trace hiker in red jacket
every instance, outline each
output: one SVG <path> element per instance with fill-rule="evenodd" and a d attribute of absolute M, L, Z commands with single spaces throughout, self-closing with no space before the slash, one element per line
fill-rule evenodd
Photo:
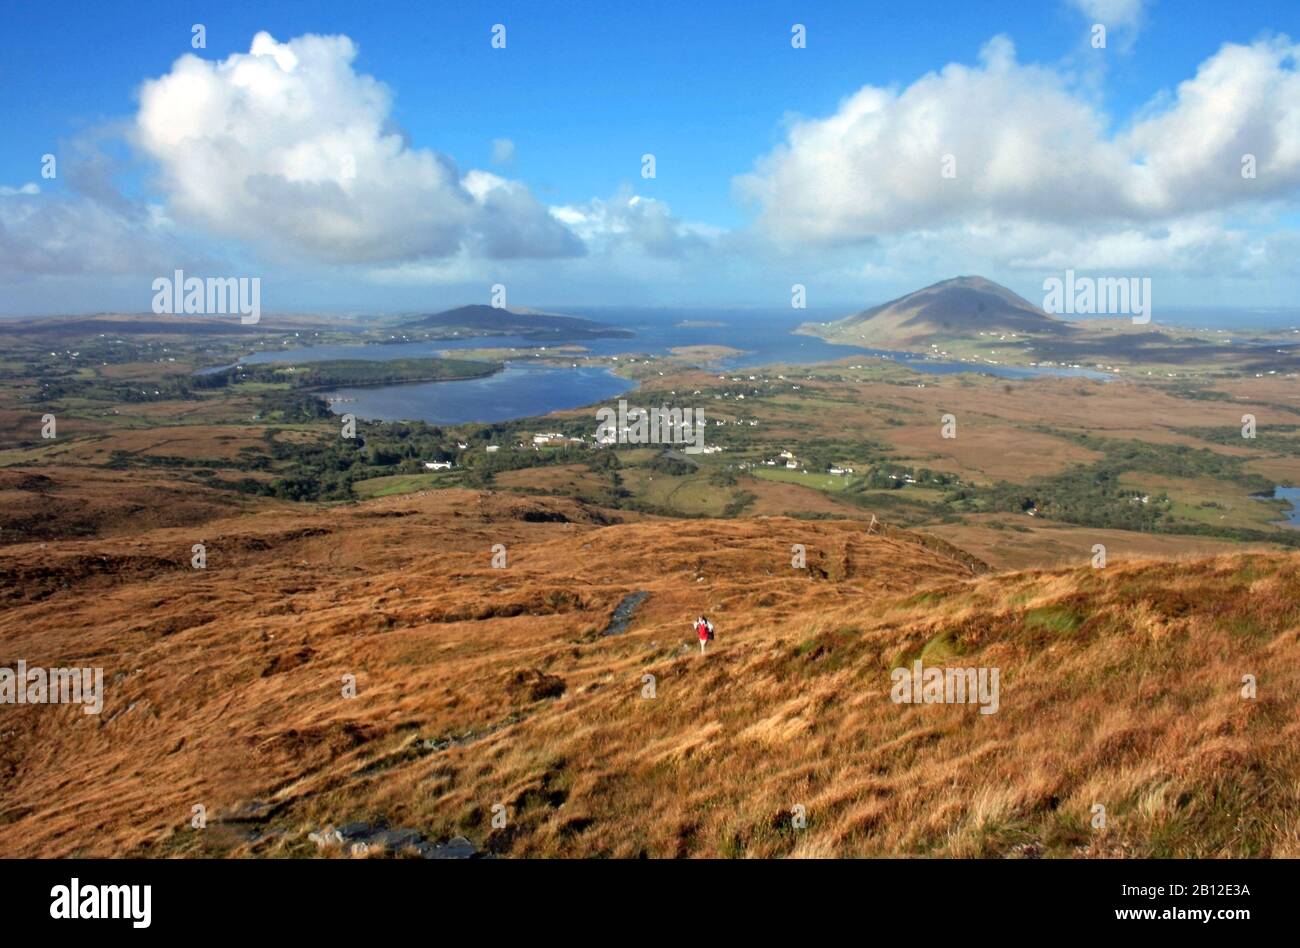
<path fill-rule="evenodd" d="M 695 629 L 700 642 L 701 649 L 701 653 L 705 654 L 706 643 L 713 638 L 713 624 L 706 617 L 700 616 L 695 623 Z"/>

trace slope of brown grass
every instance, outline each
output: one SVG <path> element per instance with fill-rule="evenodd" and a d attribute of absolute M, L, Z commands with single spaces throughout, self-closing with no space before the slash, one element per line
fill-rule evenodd
<path fill-rule="evenodd" d="M 0 545 L 61 538 L 123 536 L 163 526 L 195 525 L 243 510 L 289 509 L 291 505 L 266 498 L 239 494 L 178 479 L 165 473 L 49 465 L 41 467 L 0 469 Z M 239 477 L 257 476 L 259 472 L 238 472 Z"/>
<path fill-rule="evenodd" d="M 107 697 L 99 717 L 61 706 L 0 707 L 0 851 L 13 855 L 316 855 L 309 831 L 359 820 L 415 829 L 435 841 L 463 833 L 480 846 L 507 855 L 1300 855 L 1300 556 L 1234 555 L 1181 563 L 1130 561 L 1109 568 L 977 575 L 978 565 L 900 532 L 867 535 L 861 522 L 772 519 L 679 522 L 609 513 L 568 500 L 449 490 L 317 511 L 274 512 L 115 539 L 10 546 L 0 551 L 0 571 L 11 591 L 0 620 L 0 665 L 103 665 Z M 1001 709 L 891 703 L 889 670 L 922 654 L 927 663 L 999 667 Z M 602 635 L 622 598 L 635 590 L 649 593 L 623 634 Z M 688 624 L 702 610 L 715 620 L 719 636 L 702 658 Z M 207 544 L 207 570 L 189 568 L 190 545 Z M 806 546 L 808 570 L 791 568 L 791 544 Z M 1254 701 L 1239 696 L 1244 674 L 1260 683 Z M 1106 806 L 1107 828 L 1090 827 L 1092 805 Z M 191 829 L 192 806 L 206 807 L 209 826 Z M 356 675 L 357 697 L 342 696 L 342 676 Z M 495 544 L 506 547 L 507 568 L 491 567 Z M 494 805 L 506 806 L 507 826 L 492 827 Z M 791 826 L 794 806 L 806 808 L 807 828 Z"/>

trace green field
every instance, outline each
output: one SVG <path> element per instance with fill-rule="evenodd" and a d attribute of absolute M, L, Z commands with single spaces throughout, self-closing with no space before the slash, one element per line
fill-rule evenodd
<path fill-rule="evenodd" d="M 353 482 L 352 488 L 357 497 L 365 499 L 390 496 L 450 486 L 449 471 L 439 471 L 426 474 L 393 475 L 366 479 Z"/>
<path fill-rule="evenodd" d="M 859 482 L 859 478 L 848 476 L 838 476 L 822 473 L 814 473 L 803 470 L 792 470 L 782 467 L 768 467 L 759 465 L 747 472 L 760 479 L 797 484 L 803 486 L 830 492 L 842 492 L 852 484 Z"/>

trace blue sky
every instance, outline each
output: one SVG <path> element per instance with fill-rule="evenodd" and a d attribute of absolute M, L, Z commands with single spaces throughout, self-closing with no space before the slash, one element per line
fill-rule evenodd
<path fill-rule="evenodd" d="M 0 254 L 0 312 L 147 309 L 149 281 L 168 265 L 197 267 L 216 275 L 261 275 L 267 308 L 424 309 L 486 297 L 491 283 L 506 284 L 516 305 L 780 305 L 794 281 L 809 286 L 810 304 L 861 306 L 958 273 L 981 272 L 1034 298 L 1042 279 L 1064 269 L 1153 276 L 1169 304 L 1295 305 L 1296 195 L 1300 175 L 1295 106 L 1277 104 L 1295 89 L 1300 3 L 1099 0 L 957 3 L 574 3 L 300 4 L 72 3 L 8 4 L 0 15 Z M 279 67 L 293 75 L 283 103 L 229 84 L 218 64 L 241 63 L 262 31 L 291 53 Z M 361 166 L 339 181 L 331 164 L 373 120 L 383 127 L 356 146 Z M 326 136 L 279 121 L 306 98 L 308 126 L 354 117 Z M 295 43 L 310 34 L 347 37 L 351 44 L 304 55 Z M 1264 173 L 1242 188 L 1234 161 L 1253 147 Z M 185 129 L 195 89 L 208 97 L 201 124 Z M 182 79 L 176 60 L 193 53 L 209 72 Z M 930 166 L 955 153 L 956 184 L 942 182 Z M 1179 85 L 1209 70 L 1199 97 L 1179 95 Z M 1091 48 L 1090 25 L 1106 23 L 1106 49 Z M 60 175 L 43 180 L 40 160 L 56 153 Z M 807 49 L 790 47 L 793 23 L 807 27 Z M 193 23 L 206 26 L 206 49 L 190 48 Z M 367 99 L 368 76 L 387 88 L 380 104 Z M 506 25 L 506 49 L 490 46 L 494 23 Z M 656 177 L 641 177 L 641 154 L 655 154 Z M 158 83 L 152 110 L 141 106 L 145 82 Z M 408 154 L 393 155 L 382 140 L 399 134 Z"/>

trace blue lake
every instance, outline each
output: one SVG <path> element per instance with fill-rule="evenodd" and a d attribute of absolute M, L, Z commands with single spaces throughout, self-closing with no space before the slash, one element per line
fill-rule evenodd
<path fill-rule="evenodd" d="M 1285 513 L 1286 521 L 1290 526 L 1300 528 L 1300 487 L 1287 487 L 1279 486 L 1275 488 L 1273 497 L 1289 501 L 1290 507 Z"/>
<path fill-rule="evenodd" d="M 565 368 L 510 362 L 503 371 L 490 376 L 475 379 L 367 387 L 342 388 L 322 393 L 336 413 L 352 413 L 362 419 L 387 421 L 418 420 L 436 424 L 502 421 L 582 406 L 606 400 L 636 388 L 636 382 L 621 378 L 602 368 L 585 367 Z"/>
<path fill-rule="evenodd" d="M 629 353 L 659 355 L 681 346 L 718 345 L 743 351 L 712 364 L 720 371 L 738 371 L 765 365 L 808 365 L 859 356 L 892 359 L 917 371 L 935 374 L 981 372 L 1009 379 L 1051 375 L 1110 378 L 1104 373 L 1083 369 L 997 366 L 935 360 L 914 354 L 831 344 L 815 337 L 792 334 L 800 323 L 816 317 L 791 311 L 730 313 L 675 310 L 634 311 L 573 309 L 568 311 L 634 332 L 633 338 L 584 339 L 574 342 L 596 356 Z M 592 404 L 634 389 L 636 384 L 598 367 L 550 367 L 513 359 L 502 373 L 483 379 L 340 389 L 324 393 L 338 413 L 351 412 L 367 420 L 419 420 L 441 424 L 501 421 Z M 431 341 L 351 345 L 328 345 L 259 352 L 242 359 L 241 363 L 302 362 L 336 359 L 381 360 L 444 355 L 466 348 L 528 347 L 543 356 L 556 347 L 513 336 L 484 336 Z M 710 325 L 681 325 L 683 321 L 706 322 Z"/>

